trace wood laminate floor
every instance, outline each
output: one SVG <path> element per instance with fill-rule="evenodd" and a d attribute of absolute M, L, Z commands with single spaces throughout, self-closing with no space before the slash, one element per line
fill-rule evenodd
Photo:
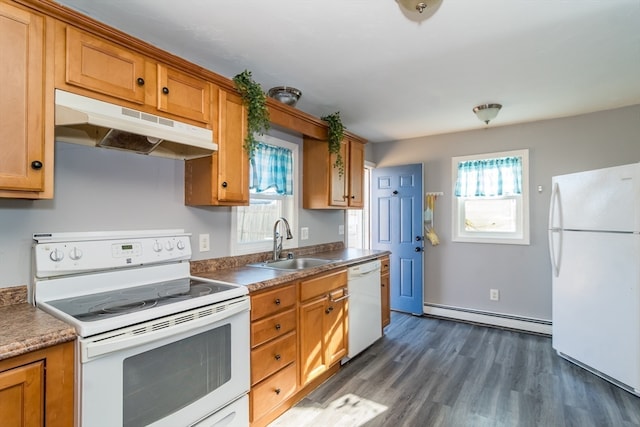
<path fill-rule="evenodd" d="M 640 399 L 556 355 L 547 337 L 445 320 L 392 313 L 392 322 L 383 338 L 343 367 L 341 371 L 272 423 L 270 427 L 294 427 L 463 426 L 532 426 L 621 427 L 640 426 Z"/>

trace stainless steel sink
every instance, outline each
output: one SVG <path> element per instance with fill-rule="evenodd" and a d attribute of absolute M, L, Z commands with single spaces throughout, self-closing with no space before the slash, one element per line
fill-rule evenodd
<path fill-rule="evenodd" d="M 301 257 L 301 258 L 286 259 L 275 261 L 268 261 L 260 263 L 248 264 L 248 266 L 266 268 L 278 270 L 302 270 L 311 268 L 331 263 L 337 260 L 333 260 Z"/>

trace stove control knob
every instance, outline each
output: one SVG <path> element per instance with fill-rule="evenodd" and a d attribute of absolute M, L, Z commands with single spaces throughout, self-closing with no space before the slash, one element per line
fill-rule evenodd
<path fill-rule="evenodd" d="M 83 255 L 82 251 L 77 247 L 75 247 L 71 250 L 69 255 L 72 260 L 79 260 Z"/>
<path fill-rule="evenodd" d="M 59 262 L 63 260 L 64 258 L 64 253 L 62 250 L 58 249 L 54 249 L 50 254 L 50 259 L 55 262 Z"/>
<path fill-rule="evenodd" d="M 185 244 L 182 240 L 178 240 L 177 244 L 176 245 L 179 250 L 184 250 L 185 248 Z"/>
<path fill-rule="evenodd" d="M 165 243 L 165 247 L 168 251 L 172 251 L 174 249 L 174 245 L 172 241 L 167 241 L 166 245 Z"/>
<path fill-rule="evenodd" d="M 163 248 L 161 243 L 158 241 L 156 241 L 153 246 L 153 250 L 156 252 L 161 252 Z"/>

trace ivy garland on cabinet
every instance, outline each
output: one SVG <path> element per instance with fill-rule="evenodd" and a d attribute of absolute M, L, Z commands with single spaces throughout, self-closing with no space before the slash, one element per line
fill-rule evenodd
<path fill-rule="evenodd" d="M 340 178 L 344 175 L 345 165 L 340 151 L 341 147 L 341 143 L 344 137 L 344 132 L 345 128 L 341 120 L 339 111 L 329 115 L 321 117 L 323 121 L 327 122 L 328 126 L 327 132 L 328 138 L 328 145 L 329 153 L 337 155 L 333 167 L 338 169 Z"/>
<path fill-rule="evenodd" d="M 269 111 L 266 104 L 267 100 L 266 95 L 259 83 L 255 82 L 250 71 L 244 70 L 243 72 L 234 76 L 233 81 L 236 88 L 240 94 L 244 104 L 247 108 L 247 133 L 245 140 L 244 148 L 250 159 L 253 159 L 255 149 L 258 143 L 255 138 L 254 133 L 262 135 L 270 128 L 270 122 Z"/>

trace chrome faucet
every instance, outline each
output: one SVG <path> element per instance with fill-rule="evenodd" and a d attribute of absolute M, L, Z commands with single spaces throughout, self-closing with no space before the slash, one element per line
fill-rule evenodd
<path fill-rule="evenodd" d="M 285 224 L 286 237 L 288 240 L 293 238 L 288 221 L 284 217 L 280 217 L 274 224 L 273 233 L 273 259 L 274 261 L 279 259 L 282 248 L 283 238 L 278 231 L 278 227 L 281 222 Z"/>

